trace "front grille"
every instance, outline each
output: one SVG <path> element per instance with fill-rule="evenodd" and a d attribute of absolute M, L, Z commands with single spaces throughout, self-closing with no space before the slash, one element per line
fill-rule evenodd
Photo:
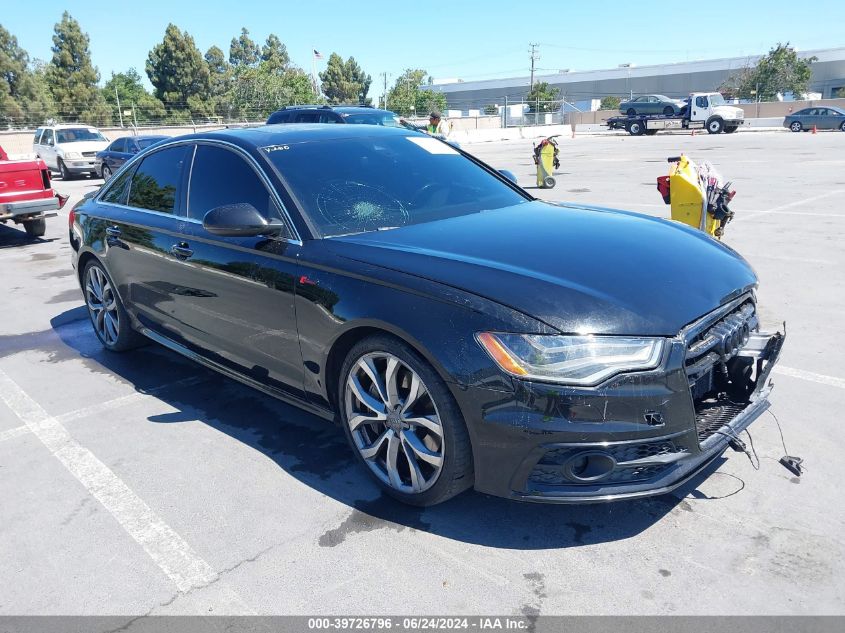
<path fill-rule="evenodd" d="M 705 401 L 696 404 L 696 429 L 698 437 L 700 443 L 706 440 L 723 427 L 730 423 L 737 415 L 742 412 L 747 405 L 743 404 L 716 400 L 718 401 Z"/>
<path fill-rule="evenodd" d="M 685 368 L 695 409 L 696 430 L 700 444 L 729 423 L 746 407 L 748 403 L 734 402 L 725 392 L 729 390 L 728 375 L 728 365 L 737 355 L 747 342 L 750 335 L 759 328 L 754 302 L 749 300 L 689 336 L 686 347 Z"/>
<path fill-rule="evenodd" d="M 83 157 L 94 157 L 96 154 L 96 152 L 94 151 L 86 151 L 82 152 L 82 154 Z"/>

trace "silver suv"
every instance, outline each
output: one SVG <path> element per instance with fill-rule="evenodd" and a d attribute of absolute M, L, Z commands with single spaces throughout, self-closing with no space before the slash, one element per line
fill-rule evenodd
<path fill-rule="evenodd" d="M 33 141 L 33 150 L 47 165 L 50 170 L 59 172 L 63 180 L 68 180 L 77 175 L 87 173 L 97 176 L 95 160 L 96 153 L 105 149 L 110 143 L 97 128 L 80 124 L 64 124 L 41 127 L 36 130 Z"/>

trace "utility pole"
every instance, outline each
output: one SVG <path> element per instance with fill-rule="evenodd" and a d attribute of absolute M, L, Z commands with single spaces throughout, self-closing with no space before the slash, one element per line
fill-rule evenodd
<path fill-rule="evenodd" d="M 534 79 L 535 66 L 535 62 L 539 57 L 536 49 L 539 45 L 535 43 L 530 44 L 530 89 L 533 89 Z"/>
<path fill-rule="evenodd" d="M 115 94 L 120 121 L 120 125 L 122 129 L 124 127 L 123 124 L 122 112 L 120 104 L 118 92 L 117 87 L 117 85 L 115 85 Z"/>
<path fill-rule="evenodd" d="M 382 99 L 383 103 L 383 108 L 387 110 L 387 82 L 389 76 L 387 72 L 382 72 L 381 75 L 383 79 L 383 95 Z"/>

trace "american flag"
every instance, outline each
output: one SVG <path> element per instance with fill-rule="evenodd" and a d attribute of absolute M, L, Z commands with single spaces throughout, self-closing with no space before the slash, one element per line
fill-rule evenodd
<path fill-rule="evenodd" d="M 323 58 L 322 54 L 318 51 L 315 48 L 313 51 L 314 59 L 318 60 L 322 60 Z"/>

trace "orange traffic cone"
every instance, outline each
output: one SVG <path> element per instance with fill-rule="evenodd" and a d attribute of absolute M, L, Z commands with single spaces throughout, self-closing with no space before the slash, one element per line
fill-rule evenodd
<path fill-rule="evenodd" d="M 817 132 L 817 127 L 814 123 L 812 130 L 812 134 L 816 134 Z"/>
<path fill-rule="evenodd" d="M 696 131 L 693 127 L 692 132 L 692 134 L 690 135 L 694 136 L 696 135 Z"/>

